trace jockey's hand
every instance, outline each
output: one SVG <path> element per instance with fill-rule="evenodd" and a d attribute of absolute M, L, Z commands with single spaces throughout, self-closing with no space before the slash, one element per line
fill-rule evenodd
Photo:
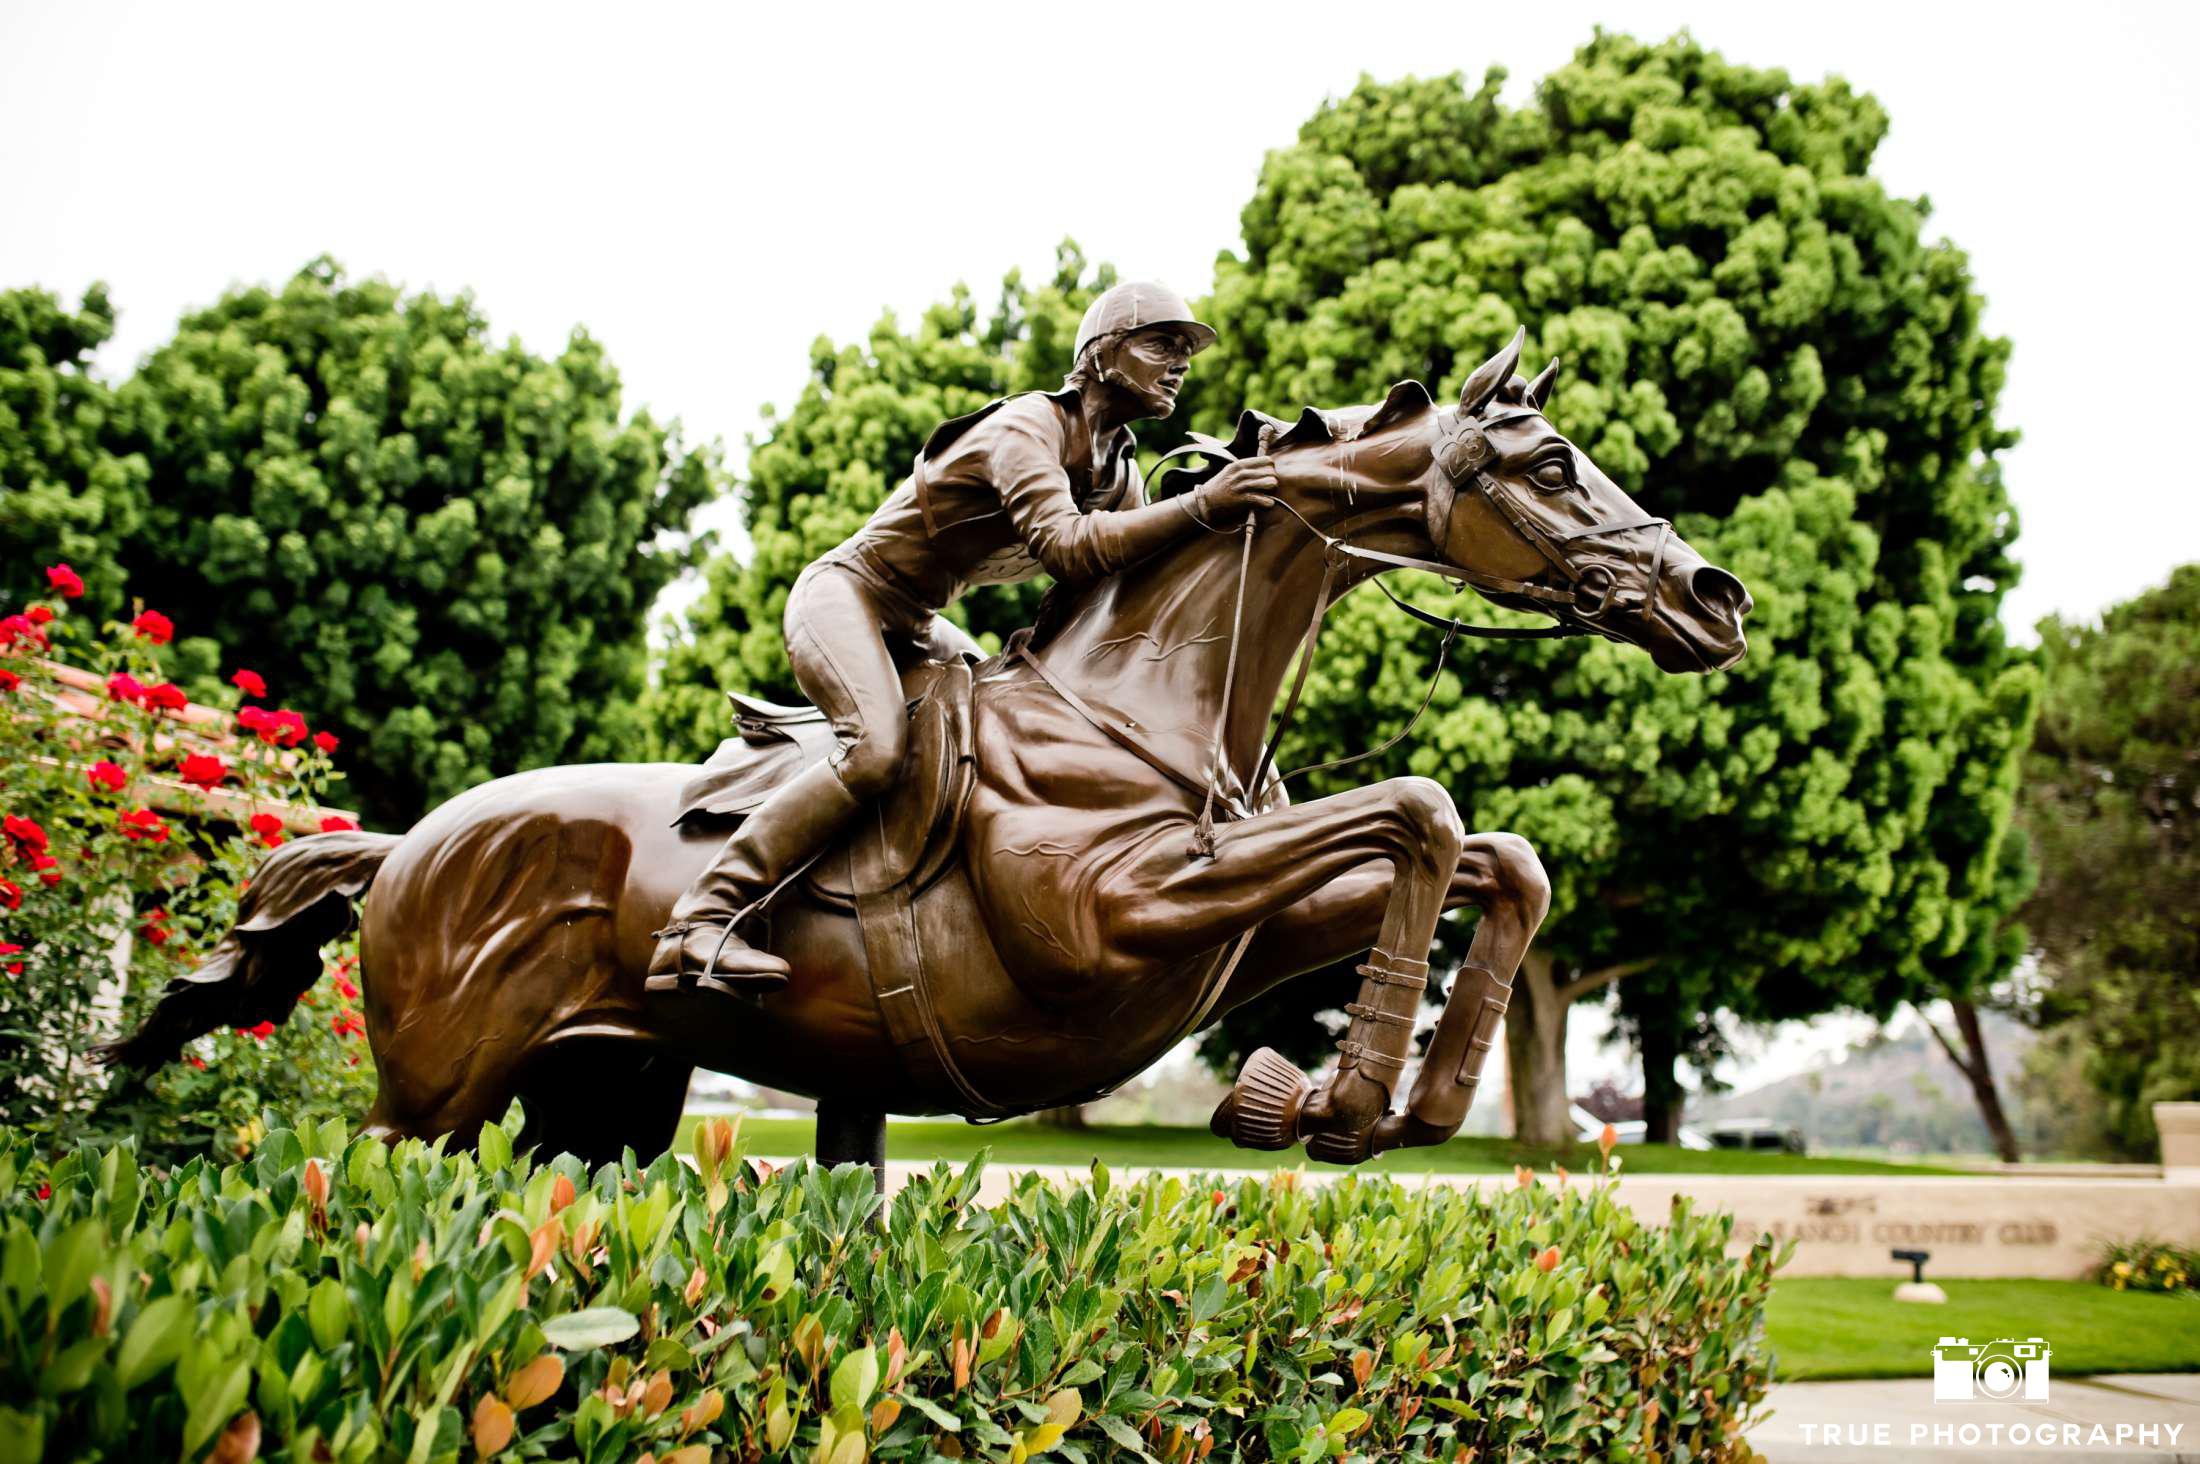
<path fill-rule="evenodd" d="M 1279 483 L 1271 457 L 1256 456 L 1233 461 L 1198 491 L 1199 505 L 1202 518 L 1231 519 L 1254 508 L 1272 506 L 1275 500 L 1271 496 Z"/>

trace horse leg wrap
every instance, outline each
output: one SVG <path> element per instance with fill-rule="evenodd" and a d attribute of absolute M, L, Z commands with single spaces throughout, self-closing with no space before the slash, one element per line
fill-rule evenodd
<path fill-rule="evenodd" d="M 1340 1120 L 1333 1127 L 1317 1118 L 1307 1142 L 1309 1156 L 1327 1163 L 1356 1163 L 1368 1157 L 1372 1125 L 1386 1113 L 1411 1047 L 1412 1033 L 1427 980 L 1428 962 L 1402 959 L 1377 947 L 1357 970 L 1363 978 L 1358 1000 L 1346 1006 L 1352 1021 L 1339 1047 L 1339 1064 L 1323 1090 L 1332 1102 L 1324 1106 Z"/>
<path fill-rule="evenodd" d="M 1469 965 L 1461 968 L 1406 1108 L 1418 1126 L 1455 1132 L 1470 1109 L 1484 1064 L 1509 1005 L 1511 986 L 1487 968 Z"/>

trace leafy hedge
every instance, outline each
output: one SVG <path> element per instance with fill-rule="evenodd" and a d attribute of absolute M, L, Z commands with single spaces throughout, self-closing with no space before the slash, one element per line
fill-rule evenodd
<path fill-rule="evenodd" d="M 1351 1177 L 1316 1186 L 1288 1173 L 1214 1189 L 1175 1178 L 1054 1188 L 1027 1178 L 1006 1204 L 978 1206 L 979 1167 L 939 1168 L 896 1193 L 879 1230 L 870 1173 L 744 1163 L 729 1125 L 705 1127 L 694 1166 L 672 1156 L 599 1168 L 512 1155 L 513 1120 L 484 1132 L 479 1154 L 350 1139 L 335 1122 L 270 1131 L 249 1161 L 220 1167 L 200 1158 L 161 1178 L 139 1167 L 130 1148 L 82 1148 L 45 1170 L 21 1143 L 0 1151 L 0 1459 L 447 1460 L 470 1457 L 680 1460 L 792 1458 L 840 1464 L 879 1459 L 1746 1459 L 1741 1433 L 1766 1391 L 1760 1316 L 1778 1258 L 1768 1245 L 1726 1258 L 1731 1221 L 1677 1205 L 1665 1227 L 1638 1224 L 1610 1193 L 1534 1182 L 1488 1195 Z"/>

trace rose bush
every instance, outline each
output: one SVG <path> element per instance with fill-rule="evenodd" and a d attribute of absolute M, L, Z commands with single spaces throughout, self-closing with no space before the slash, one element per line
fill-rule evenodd
<path fill-rule="evenodd" d="M 322 1017 L 273 1028 L 220 1032 L 191 1044 L 185 1061 L 148 1076 L 109 1073 L 88 1059 L 89 1048 L 133 1024 L 162 985 L 189 972 L 230 926 L 245 882 L 269 847 L 351 821 L 317 807 L 333 779 L 330 733 L 316 738 L 296 711 L 250 704 L 270 694 L 264 679 L 246 667 L 229 678 L 243 704 L 195 705 L 177 684 L 216 685 L 208 667 L 185 665 L 170 617 L 150 607 L 101 628 L 70 612 L 87 587 L 68 564 L 46 568 L 51 597 L 0 618 L 0 986 L 0 1122 L 58 1153 L 87 1137 L 133 1135 L 149 1159 L 248 1149 L 264 1130 L 257 1115 L 271 1107 L 292 1120 L 363 1113 L 373 1093 L 349 951 L 332 950 L 327 976 L 303 997 Z"/>

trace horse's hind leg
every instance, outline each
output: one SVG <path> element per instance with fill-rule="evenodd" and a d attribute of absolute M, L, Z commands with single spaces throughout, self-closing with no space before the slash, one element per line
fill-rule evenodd
<path fill-rule="evenodd" d="M 616 1161 L 630 1144 L 644 1163 L 670 1148 L 675 1138 L 693 1068 L 652 1043 L 628 1038 L 580 1038 L 554 1043 L 535 1057 L 519 1081 L 519 1094 L 526 1116 L 519 1147 L 537 1147 L 541 1160 L 570 1152 L 591 1167 Z"/>
<path fill-rule="evenodd" d="M 428 1082 L 414 1080 L 401 1053 L 377 1052 L 380 1080 L 377 1097 L 364 1123 L 363 1132 L 390 1144 L 408 1138 L 430 1140 L 447 1134 L 454 1149 L 474 1146 L 482 1125 L 502 1119 L 516 1093 L 509 1065 L 471 1063 L 459 1081 Z"/>
<path fill-rule="evenodd" d="M 1384 1116 L 1401 1071 L 1427 971 L 1427 954 L 1459 863 L 1464 833 L 1449 793 L 1429 779 L 1407 777 L 1273 812 L 1215 830 L 1213 854 L 1188 858 L 1187 829 L 1170 828 L 1115 866 L 1101 882 L 1097 904 L 1102 942 L 1124 957 L 1144 953 L 1181 959 L 1215 947 L 1305 899 L 1327 883 L 1378 859 L 1391 867 L 1381 918 L 1337 1067 L 1291 1119 L 1317 1160 L 1351 1163 L 1365 1159 L 1375 1123 Z M 1289 1141 L 1279 1115 L 1277 1137 Z"/>

